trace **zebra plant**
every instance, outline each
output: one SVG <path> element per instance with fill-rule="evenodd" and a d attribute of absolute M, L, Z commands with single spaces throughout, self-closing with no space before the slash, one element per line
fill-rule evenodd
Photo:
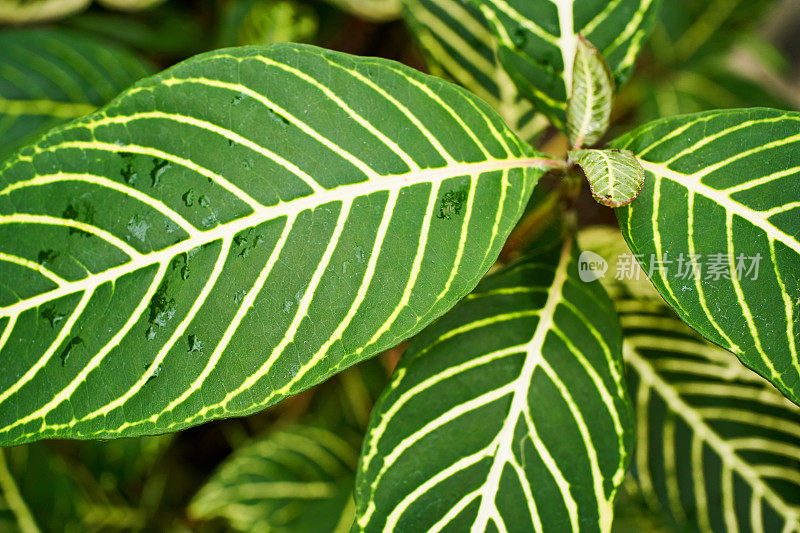
<path fill-rule="evenodd" d="M 740 394 L 738 407 L 761 403 L 779 409 L 794 428 L 800 394 L 800 178 L 800 114 L 769 109 L 737 109 L 663 118 L 599 146 L 609 126 L 614 93 L 626 80 L 658 11 L 658 0 L 406 0 L 405 15 L 438 73 L 470 89 L 387 60 L 357 57 L 296 43 L 205 52 L 137 83 L 94 112 L 50 130 L 4 159 L 0 178 L 0 445 L 11 446 L 48 438 L 102 439 L 174 432 L 212 420 L 253 414 L 409 339 L 407 348 L 371 415 L 359 456 L 329 429 L 289 428 L 241 451 L 193 501 L 194 515 L 233 516 L 216 495 L 247 503 L 233 525 L 281 528 L 281 518 L 306 512 L 301 529 L 384 531 L 610 531 L 614 500 L 632 461 L 635 421 L 641 425 L 636 469 L 648 499 L 701 529 L 800 528 L 797 506 L 764 478 L 797 479 L 798 434 L 779 440 L 779 420 L 756 436 L 739 427 L 735 444 L 711 423 L 713 407 L 692 404 L 702 366 L 723 369 L 736 384 L 708 375 L 718 397 Z M 578 249 L 572 204 L 584 176 L 597 203 L 614 208 L 630 251 L 628 263 L 609 273 L 607 258 Z M 97 102 L 58 102 L 51 88 L 8 79 L 0 85 L 2 123 L 23 123 L 26 136 L 59 111 Z M 689 454 L 701 470 L 705 445 L 720 457 L 721 487 L 695 474 L 695 506 L 686 506 L 676 472 L 676 418 L 696 436 Z M 607 294 L 598 278 L 623 275 L 639 263 L 664 301 Z M 63 41 L 35 61 L 54 61 L 85 91 L 100 83 Z M 545 155 L 527 143 L 548 123 L 564 132 L 571 148 L 563 159 Z M 663 424 L 663 468 L 651 464 L 643 425 Z M 3 47 L 9 73 L 37 52 Z M 749 462 L 739 453 L 750 445 L 776 455 L 769 461 Z M 635 376 L 636 410 L 627 389 L 625 360 Z M 656 417 L 646 408 L 654 392 L 666 406 Z M 559 180 L 550 191 L 538 182 L 547 173 Z M 653 364 L 650 351 L 679 354 Z M 736 483 L 750 486 L 752 498 L 740 498 Z M 320 500 L 318 505 L 288 506 L 296 499 Z M 333 499 L 330 525 L 321 519 Z M 653 481 L 663 469 L 667 488 Z"/>

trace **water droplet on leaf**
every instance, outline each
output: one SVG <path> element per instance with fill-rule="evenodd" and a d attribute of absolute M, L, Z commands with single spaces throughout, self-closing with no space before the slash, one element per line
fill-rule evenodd
<path fill-rule="evenodd" d="M 203 352 L 203 347 L 202 343 L 196 335 L 190 334 L 187 338 L 189 348 L 188 353 L 197 352 Z"/>
<path fill-rule="evenodd" d="M 75 336 L 70 340 L 60 354 L 60 358 L 63 366 L 65 365 L 73 349 L 84 342 L 80 336 Z"/>

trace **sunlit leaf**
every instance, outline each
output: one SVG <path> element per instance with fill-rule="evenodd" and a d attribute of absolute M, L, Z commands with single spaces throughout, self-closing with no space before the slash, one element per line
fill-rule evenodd
<path fill-rule="evenodd" d="M 0 23 L 18 24 L 23 23 L 31 23 L 56 19 L 77 13 L 87 8 L 92 0 L 3 0 L 0 4 Z"/>
<path fill-rule="evenodd" d="M 327 0 L 332 4 L 345 11 L 365 20 L 376 22 L 385 22 L 400 18 L 402 10 L 402 0 Z"/>

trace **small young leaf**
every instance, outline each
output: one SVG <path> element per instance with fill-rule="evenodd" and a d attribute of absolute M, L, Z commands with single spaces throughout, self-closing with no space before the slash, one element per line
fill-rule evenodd
<path fill-rule="evenodd" d="M 572 92 L 568 100 L 567 113 L 567 134 L 572 145 L 575 149 L 595 144 L 608 129 L 610 119 L 614 86 L 613 77 L 603 57 L 594 46 L 584 38 L 579 37 L 573 75 Z"/>
<path fill-rule="evenodd" d="M 629 150 L 578 150 L 569 152 L 570 158 L 582 168 L 590 185 L 594 197 L 600 204 L 610 207 L 619 207 L 629 204 L 636 198 L 643 187 L 645 172 L 637 160 Z"/>

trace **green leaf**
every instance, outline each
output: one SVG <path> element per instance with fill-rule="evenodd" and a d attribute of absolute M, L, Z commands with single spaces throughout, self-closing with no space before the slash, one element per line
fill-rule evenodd
<path fill-rule="evenodd" d="M 151 70 L 140 58 L 104 40 L 82 36 L 73 31 L 57 29 L 0 30 L 0 128 L 0 163 L 20 147 L 34 140 L 53 127 L 75 118 L 88 114 L 109 101 L 140 78 L 150 74 Z"/>
<path fill-rule="evenodd" d="M 669 66 L 684 66 L 689 62 L 704 59 L 715 54 L 726 52 L 733 45 L 739 44 L 748 36 L 749 30 L 758 24 L 770 10 L 777 6 L 776 0 L 712 0 L 708 1 L 688 0 L 675 0 L 664 3 L 658 22 L 654 28 L 651 48 L 654 55 Z"/>
<path fill-rule="evenodd" d="M 633 467 L 641 494 L 651 509 L 668 518 L 678 531 L 737 531 L 742 530 L 787 531 L 800 527 L 800 479 L 796 473 L 800 453 L 800 410 L 761 378 L 743 366 L 727 352 L 705 340 L 679 320 L 649 283 L 645 286 L 638 281 L 638 276 L 607 276 L 601 279 L 616 303 L 625 336 L 624 344 L 631 394 L 636 403 L 638 437 Z M 580 231 L 579 240 L 582 246 L 601 255 L 610 264 L 627 249 L 619 232 L 605 227 Z"/>
<path fill-rule="evenodd" d="M 595 46 L 605 58 L 618 85 L 624 83 L 629 76 L 638 53 L 656 18 L 661 0 L 590 0 L 579 2 L 567 0 L 470 0 L 480 7 L 493 28 L 499 43 L 498 58 L 522 94 L 531 100 L 539 111 L 547 115 L 555 126 L 564 129 L 566 118 L 566 107 L 572 91 L 574 66 L 580 33 Z"/>
<path fill-rule="evenodd" d="M 0 5 L 0 23 L 11 24 L 32 23 L 65 17 L 82 11 L 89 6 L 92 0 L 4 0 Z"/>
<path fill-rule="evenodd" d="M 639 194 L 642 189 L 645 177 L 644 169 L 629 150 L 585 150 L 569 151 L 569 157 L 582 168 L 591 188 L 592 194 L 597 202 L 608 207 L 619 207 L 630 204 Z"/>
<path fill-rule="evenodd" d="M 800 456 L 800 410 L 761 378 L 744 367 L 727 352 L 705 341 L 688 328 L 663 305 L 623 299 L 618 305 L 625 334 L 624 347 L 632 396 L 636 401 L 638 426 L 635 471 L 639 486 L 650 506 L 668 515 L 681 531 L 791 531 L 800 528 L 798 460 Z"/>
<path fill-rule="evenodd" d="M 261 410 L 413 335 L 470 291 L 494 262 L 542 170 L 535 152 L 515 137 L 486 105 L 460 88 L 389 61 L 348 56 L 308 46 L 287 44 L 224 50 L 198 56 L 138 84 L 100 111 L 55 131 L 10 159 L 0 173 L 0 241 L 3 264 L 0 274 L 0 444 L 50 437 L 104 438 L 173 431 L 216 418 L 238 416 Z"/>
<path fill-rule="evenodd" d="M 434 74 L 457 82 L 490 104 L 523 140 L 532 140 L 547 126 L 544 117 L 536 113 L 531 103 L 523 97 L 496 58 L 497 42 L 488 24 L 479 9 L 470 4 L 470 0 L 403 0 L 405 19 L 426 55 L 429 69 Z"/>
<path fill-rule="evenodd" d="M 291 0 L 247 0 L 226 5 L 223 19 L 220 24 L 220 35 L 218 40 L 226 46 L 245 45 L 268 45 L 281 42 L 311 42 L 317 31 L 319 24 L 315 10 L 309 5 Z"/>
<path fill-rule="evenodd" d="M 120 11 L 131 12 L 150 9 L 166 1 L 164 0 L 98 0 L 98 2 L 106 8 Z"/>
<path fill-rule="evenodd" d="M 800 151 L 800 114 L 763 109 L 710 112 L 653 122 L 613 142 L 616 147 L 633 150 L 646 172 L 645 186 L 637 201 L 617 212 L 623 234 L 662 296 L 682 319 L 708 339 L 736 354 L 745 364 L 771 381 L 795 403 L 800 402 L 800 369 L 797 347 L 800 342 L 800 281 L 796 274 L 800 269 Z"/>
<path fill-rule="evenodd" d="M 358 437 L 353 443 L 326 429 L 314 426 L 299 424 L 267 435 L 237 450 L 226 460 L 193 499 L 189 507 L 189 516 L 198 520 L 225 518 L 234 529 L 241 531 L 267 531 L 301 533 L 343 532 L 348 531 L 355 517 L 352 493 L 356 466 L 358 459 Z"/>
<path fill-rule="evenodd" d="M 596 48 L 583 38 L 579 36 L 573 75 L 572 92 L 567 105 L 567 134 L 572 146 L 576 149 L 596 144 L 607 130 L 610 122 L 614 84 L 613 78 L 603 57 Z"/>
<path fill-rule="evenodd" d="M 401 17 L 402 9 L 402 0 L 329 0 L 327 1 L 342 10 L 365 20 L 378 23 L 391 21 Z"/>
<path fill-rule="evenodd" d="M 357 526 L 361 530 L 429 531 L 446 528 L 453 531 L 561 531 L 572 530 L 607 531 L 611 525 L 614 496 L 625 474 L 632 442 L 632 418 L 621 366 L 621 333 L 610 301 L 599 283 L 583 283 L 579 277 L 577 252 L 570 242 L 510 266 L 484 280 L 472 294 L 411 342 L 390 384 L 374 409 L 370 429 L 365 440 L 356 485 Z"/>

